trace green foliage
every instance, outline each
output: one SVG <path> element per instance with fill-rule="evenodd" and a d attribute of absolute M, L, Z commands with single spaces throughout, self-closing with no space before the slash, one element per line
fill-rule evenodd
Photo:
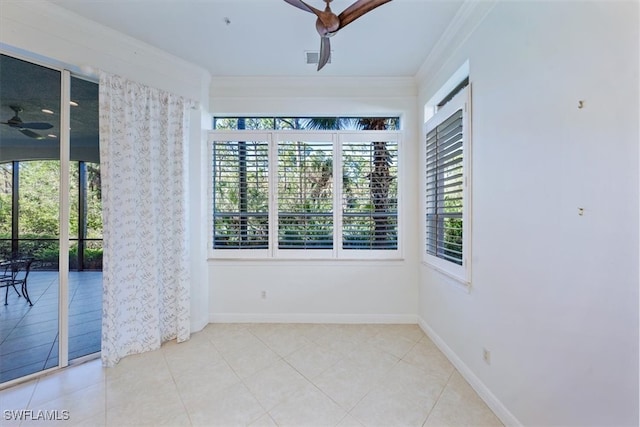
<path fill-rule="evenodd" d="M 60 162 L 52 160 L 30 161 L 19 162 L 18 237 L 18 254 L 36 257 L 41 266 L 57 268 L 58 260 L 59 214 L 59 200 Z M 71 162 L 70 167 L 69 188 L 70 194 L 70 235 L 78 238 L 80 221 L 86 220 L 87 238 L 102 239 L 102 221 L 99 164 L 86 163 L 87 170 L 85 219 L 79 218 L 79 162 Z M 0 167 L 0 240 L 0 258 L 11 258 L 12 220 L 13 163 L 2 163 Z M 85 252 L 85 263 L 101 268 L 102 249 L 88 248 Z"/>
<path fill-rule="evenodd" d="M 462 200 L 457 194 L 453 196 L 445 196 L 444 205 L 444 211 L 448 216 L 443 219 L 443 228 L 444 232 L 443 241 L 443 250 L 444 254 L 447 258 L 458 264 L 462 264 L 463 231 L 462 206 Z M 457 191 L 462 191 L 462 187 L 456 187 Z"/>
<path fill-rule="evenodd" d="M 103 251 L 101 247 L 99 248 L 94 248 L 86 247 L 84 250 L 84 256 L 83 265 L 84 269 L 89 270 L 101 270 L 102 268 Z M 70 248 L 69 253 L 69 259 L 70 269 L 78 269 L 78 247 L 79 246 L 75 245 Z"/>
<path fill-rule="evenodd" d="M 445 218 L 444 223 L 444 253 L 449 259 L 456 260 L 455 262 L 462 265 L 462 253 L 463 233 L 463 229 L 462 227 L 463 223 L 461 218 Z"/>
<path fill-rule="evenodd" d="M 29 253 L 36 259 L 42 263 L 53 264 L 57 265 L 59 258 L 59 250 L 57 246 L 57 241 L 55 247 L 43 248 L 38 249 L 40 250 L 30 251 L 26 251 Z"/>
<path fill-rule="evenodd" d="M 60 169 L 58 161 L 31 161 L 19 163 L 19 177 L 20 181 L 19 188 L 19 230 L 21 235 L 30 234 L 38 235 L 44 238 L 52 238 L 57 236 L 59 232 L 58 224 L 59 220 L 59 184 Z"/>
<path fill-rule="evenodd" d="M 239 129 L 254 130 L 274 130 L 289 129 L 312 130 L 354 130 L 371 129 L 398 130 L 400 125 L 398 117 L 330 117 L 325 117 L 213 117 L 213 129 L 220 130 L 235 130 Z"/>
<path fill-rule="evenodd" d="M 10 237 L 11 233 L 12 197 L 12 163 L 1 163 L 0 166 L 0 238 Z"/>

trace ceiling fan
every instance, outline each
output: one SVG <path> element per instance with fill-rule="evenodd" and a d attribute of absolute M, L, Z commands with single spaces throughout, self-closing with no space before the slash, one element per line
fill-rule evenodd
<path fill-rule="evenodd" d="M 14 116 L 6 122 L 0 122 L 1 123 L 17 129 L 26 136 L 37 139 L 45 139 L 45 137 L 31 130 L 31 129 L 44 130 L 52 128 L 53 126 L 52 124 L 44 122 L 23 122 L 20 118 L 18 114 L 24 110 L 18 106 L 13 105 L 9 107 L 15 112 Z"/>
<path fill-rule="evenodd" d="M 333 0 L 325 0 L 326 6 L 324 11 L 317 9 L 301 0 L 284 0 L 289 4 L 305 11 L 315 14 L 317 17 L 316 24 L 316 28 L 321 37 L 321 43 L 318 66 L 317 70 L 322 69 L 329 59 L 331 50 L 329 37 L 335 35 L 339 30 L 366 13 L 392 0 L 357 0 L 337 16 L 330 10 L 330 2 Z"/>

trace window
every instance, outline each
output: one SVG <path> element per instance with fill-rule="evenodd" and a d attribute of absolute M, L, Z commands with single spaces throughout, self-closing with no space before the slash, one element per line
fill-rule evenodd
<path fill-rule="evenodd" d="M 278 141 L 278 198 L 278 249 L 333 249 L 333 207 L 334 203 L 333 178 L 333 144 L 331 140 L 325 141 L 301 137 L 295 138 L 287 137 L 282 141 Z"/>
<path fill-rule="evenodd" d="M 470 147 L 468 133 L 468 87 L 457 86 L 457 93 L 443 105 L 439 105 L 437 111 L 426 124 L 425 157 L 425 262 L 464 282 L 469 282 L 468 264 L 470 239 L 469 214 L 470 210 L 469 181 Z"/>
<path fill-rule="evenodd" d="M 213 247 L 229 249 L 260 248 L 268 248 L 269 241 L 268 208 L 269 171 L 268 162 L 268 143 L 260 140 L 251 141 L 215 141 L 212 146 L 214 166 L 213 183 L 214 188 L 213 201 L 213 218 L 214 224 Z"/>
<path fill-rule="evenodd" d="M 397 141 L 354 142 L 352 138 L 342 144 L 342 163 L 343 167 L 342 180 L 343 249 L 394 250 L 398 248 L 397 235 L 398 226 L 397 183 Z"/>
<path fill-rule="evenodd" d="M 336 130 L 399 130 L 399 117 L 332 117 L 328 116 L 322 117 L 219 117 L 213 117 L 213 130 L 220 130 Z"/>
<path fill-rule="evenodd" d="M 398 208 L 398 171 L 399 131 L 311 131 L 287 130 L 266 132 L 262 130 L 212 131 L 210 141 L 213 210 L 211 257 L 314 258 L 400 258 Z"/>

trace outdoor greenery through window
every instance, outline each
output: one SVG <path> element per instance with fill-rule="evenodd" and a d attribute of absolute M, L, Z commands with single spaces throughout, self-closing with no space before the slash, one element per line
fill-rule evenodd
<path fill-rule="evenodd" d="M 342 177 L 343 199 L 342 205 L 343 213 L 343 247 L 351 249 L 397 249 L 398 211 L 397 199 L 398 195 L 397 168 L 398 146 L 396 141 L 351 142 L 346 140 L 342 145 L 342 158 L 343 172 Z"/>
<path fill-rule="evenodd" d="M 334 203 L 333 178 L 333 142 L 278 140 L 278 249 L 333 249 L 333 207 Z"/>
<path fill-rule="evenodd" d="M 224 249 L 247 249 L 262 250 L 262 256 L 286 256 L 302 249 L 308 256 L 333 257 L 347 257 L 346 250 L 356 257 L 353 250 L 384 251 L 391 256 L 398 251 L 398 159 L 399 145 L 398 118 L 214 118 L 215 130 L 210 138 L 212 173 L 213 218 L 212 248 L 219 256 Z"/>
<path fill-rule="evenodd" d="M 380 118 L 336 117 L 219 117 L 213 117 L 213 130 L 285 130 L 290 129 L 305 130 L 399 130 L 400 123 L 398 117 Z"/>
<path fill-rule="evenodd" d="M 20 254 L 29 254 L 38 260 L 41 268 L 57 269 L 59 252 L 59 188 L 60 162 L 56 160 L 9 161 L 0 163 L 0 259 L 11 259 Z M 69 256 L 71 269 L 101 270 L 102 266 L 102 224 L 99 164 L 88 162 L 70 162 L 70 176 L 70 225 L 71 243 Z M 81 261 L 77 255 L 81 249 L 82 253 Z"/>

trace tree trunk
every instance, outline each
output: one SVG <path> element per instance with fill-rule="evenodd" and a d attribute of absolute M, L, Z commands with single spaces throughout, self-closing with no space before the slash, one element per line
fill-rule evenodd
<path fill-rule="evenodd" d="M 247 149 L 245 141 L 238 141 L 238 161 L 239 197 L 240 227 L 240 240 L 245 243 L 248 239 L 248 218 L 247 214 L 248 204 L 247 177 Z M 240 130 L 246 127 L 244 118 L 238 118 L 238 129 Z"/>
<path fill-rule="evenodd" d="M 389 203 L 389 192 L 390 184 L 393 178 L 390 175 L 391 156 L 384 141 L 372 142 L 373 154 L 373 169 L 369 175 L 371 200 L 374 208 L 374 246 L 384 246 L 387 240 L 388 226 L 388 216 L 383 214 L 388 211 Z M 387 130 L 386 120 L 381 118 L 368 118 L 360 120 L 363 130 Z"/>

